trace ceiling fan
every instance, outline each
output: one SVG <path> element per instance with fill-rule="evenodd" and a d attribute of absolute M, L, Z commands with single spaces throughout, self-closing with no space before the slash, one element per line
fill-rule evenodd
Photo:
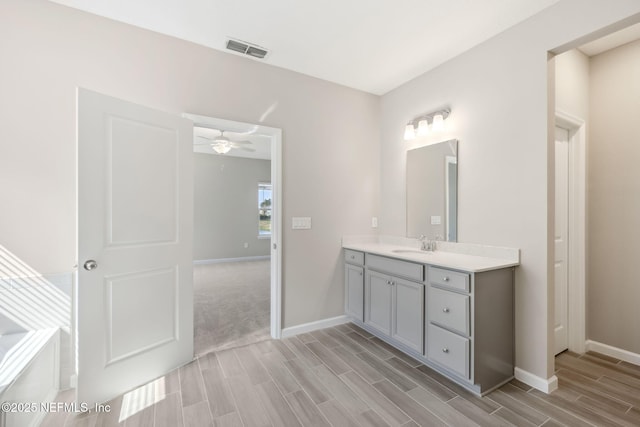
<path fill-rule="evenodd" d="M 198 145 L 209 144 L 216 153 L 220 154 L 224 154 L 228 153 L 232 149 L 238 149 L 250 152 L 254 152 L 256 150 L 247 146 L 252 145 L 251 141 L 246 140 L 240 141 L 232 140 L 224 135 L 225 130 L 218 130 L 220 133 L 220 135 L 212 138 L 207 136 L 197 135 L 197 137 L 209 141 L 205 143 L 195 144 Z"/>

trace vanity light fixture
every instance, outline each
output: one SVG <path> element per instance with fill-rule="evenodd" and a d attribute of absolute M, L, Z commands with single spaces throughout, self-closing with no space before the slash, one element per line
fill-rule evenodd
<path fill-rule="evenodd" d="M 404 137 L 405 140 L 413 140 L 416 136 L 421 137 L 425 136 L 430 132 L 438 132 L 444 130 L 445 126 L 444 122 L 451 112 L 450 109 L 443 109 L 427 114 L 421 115 L 408 122 L 405 128 Z"/>

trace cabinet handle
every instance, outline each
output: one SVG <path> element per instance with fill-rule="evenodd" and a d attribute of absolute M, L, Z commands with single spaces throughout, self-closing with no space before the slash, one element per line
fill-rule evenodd
<path fill-rule="evenodd" d="M 441 310 L 445 313 L 449 313 L 450 311 L 451 310 L 447 307 L 446 307 Z"/>
<path fill-rule="evenodd" d="M 361 272 L 359 272 L 359 276 L 362 276 L 364 274 Z"/>
<path fill-rule="evenodd" d="M 355 259 L 355 256 L 353 255 L 350 256 L 351 259 Z"/>
<path fill-rule="evenodd" d="M 449 281 L 449 277 L 447 276 L 446 275 L 443 279 L 444 282 L 448 282 Z"/>
<path fill-rule="evenodd" d="M 449 349 L 447 348 L 442 348 L 442 352 L 445 353 L 449 353 Z"/>

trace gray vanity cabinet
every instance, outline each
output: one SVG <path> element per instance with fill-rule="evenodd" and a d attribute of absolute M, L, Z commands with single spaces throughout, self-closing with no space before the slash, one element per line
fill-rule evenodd
<path fill-rule="evenodd" d="M 429 266 L 427 270 L 427 299 L 426 356 L 429 361 L 464 380 L 470 382 L 477 392 L 483 393 L 503 383 L 513 377 L 514 363 L 514 314 L 513 268 L 506 268 L 474 273 L 470 273 Z"/>
<path fill-rule="evenodd" d="M 375 271 L 367 271 L 365 283 L 365 316 L 364 323 L 387 335 L 391 336 L 392 306 L 393 293 L 392 282 L 392 277 Z"/>
<path fill-rule="evenodd" d="M 345 250 L 345 313 L 349 316 L 360 321 L 364 321 L 364 253 L 350 250 Z"/>
<path fill-rule="evenodd" d="M 345 249 L 346 314 L 357 324 L 387 342 L 474 392 L 482 395 L 511 380 L 514 372 L 514 279 L 512 267 L 499 267 L 495 269 L 471 272 L 419 263 L 391 257 Z"/>
<path fill-rule="evenodd" d="M 364 323 L 415 351 L 422 353 L 423 349 L 424 323 L 424 284 L 407 280 L 389 273 L 401 273 L 421 280 L 423 266 L 418 264 L 367 255 L 367 266 L 386 270 L 380 271 L 366 269 L 365 278 L 365 318 Z"/>
<path fill-rule="evenodd" d="M 395 279 L 393 287 L 394 294 L 392 318 L 392 338 L 396 339 L 408 347 L 417 351 L 422 352 L 423 346 L 424 305 L 424 292 L 425 286 L 421 283 L 417 283 L 401 279 Z"/>

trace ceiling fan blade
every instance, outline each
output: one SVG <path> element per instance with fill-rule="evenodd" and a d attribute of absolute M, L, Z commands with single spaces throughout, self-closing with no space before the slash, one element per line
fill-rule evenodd
<path fill-rule="evenodd" d="M 218 137 L 210 138 L 204 136 L 198 135 L 196 135 L 197 138 L 201 138 L 206 140 L 209 141 L 216 141 L 214 140 Z"/>
<path fill-rule="evenodd" d="M 243 143 L 242 141 L 238 142 L 234 141 L 231 141 L 230 144 L 233 148 L 243 148 L 248 147 L 248 144 Z"/>
<path fill-rule="evenodd" d="M 232 141 L 234 140 L 230 141 L 234 144 L 243 145 L 252 145 L 252 142 L 247 140 L 239 141 Z"/>
<path fill-rule="evenodd" d="M 245 151 L 250 152 L 255 152 L 256 150 L 252 148 L 244 147 L 234 147 L 234 148 Z"/>

